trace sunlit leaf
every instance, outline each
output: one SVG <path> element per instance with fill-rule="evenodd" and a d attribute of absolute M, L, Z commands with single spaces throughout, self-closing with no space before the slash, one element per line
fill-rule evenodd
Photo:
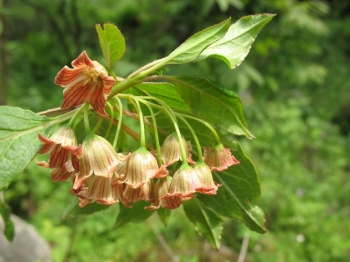
<path fill-rule="evenodd" d="M 45 124 L 49 122 L 49 118 L 36 114 L 30 111 L 15 107 L 3 106 L 0 109 L 0 190 L 7 188 L 10 183 L 17 177 L 35 156 L 42 144 L 40 142 L 38 138 L 38 133 L 43 131 Z"/>
<path fill-rule="evenodd" d="M 188 104 L 194 114 L 217 126 L 225 129 L 229 132 L 238 135 L 244 135 L 249 138 L 255 138 L 248 129 L 246 121 L 244 117 L 242 104 L 238 96 L 234 93 L 225 89 L 218 84 L 206 78 L 194 77 L 173 77 L 173 83 L 175 86 L 176 90 L 184 101 Z"/>
<path fill-rule="evenodd" d="M 10 211 L 8 207 L 5 203 L 0 200 L 0 214 L 4 222 L 4 226 L 5 226 L 4 230 L 4 234 L 8 241 L 12 241 L 14 237 L 14 225 L 10 218 Z"/>
<path fill-rule="evenodd" d="M 254 15 L 246 16 L 240 19 L 235 23 L 231 25 L 224 37 L 212 44 L 208 47 L 200 54 L 196 60 L 200 60 L 205 59 L 208 57 L 213 56 L 224 61 L 231 69 L 239 65 L 245 58 L 248 54 L 250 50 L 252 44 L 262 28 L 276 15 L 272 14 L 260 14 L 258 15 Z"/>
<path fill-rule="evenodd" d="M 251 229 L 262 234 L 266 232 L 264 215 L 261 209 L 256 204 L 261 194 L 260 186 L 256 170 L 251 160 L 247 157 L 238 143 L 233 140 L 227 140 L 225 146 L 230 147 L 232 154 L 241 162 L 237 165 L 233 166 L 222 172 L 215 172 L 214 180 L 222 185 L 215 196 L 199 195 L 197 197 L 206 207 L 210 208 L 222 216 L 230 217 L 238 219 L 242 221 Z"/>
<path fill-rule="evenodd" d="M 220 23 L 213 26 L 207 28 L 195 34 L 189 38 L 182 44 L 177 48 L 166 58 L 169 63 L 177 64 L 186 63 L 192 61 L 197 58 L 200 53 L 208 46 L 220 39 L 224 36 L 230 24 L 230 18 Z"/>
<path fill-rule="evenodd" d="M 219 249 L 220 245 L 221 236 L 223 228 L 223 222 L 221 216 L 209 209 L 205 207 L 206 206 L 195 198 L 191 200 L 183 202 L 183 204 L 186 215 L 196 229 L 214 248 Z"/>
<path fill-rule="evenodd" d="M 106 60 L 107 66 L 110 67 L 118 60 L 124 55 L 126 47 L 125 42 L 125 40 L 119 29 L 114 25 L 110 23 L 105 23 L 102 28 L 100 24 L 96 24 L 96 31 L 97 31 L 101 47 L 104 56 Z"/>

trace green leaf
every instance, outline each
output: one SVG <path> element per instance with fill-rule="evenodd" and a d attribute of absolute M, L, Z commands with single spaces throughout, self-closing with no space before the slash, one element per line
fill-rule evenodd
<path fill-rule="evenodd" d="M 150 95 L 163 101 L 164 102 L 173 109 L 176 110 L 187 112 L 191 111 L 189 107 L 176 91 L 173 84 L 165 82 L 158 82 L 156 83 L 143 83 L 131 88 L 131 90 L 132 94 L 139 95 Z M 136 93 L 136 90 L 138 90 L 141 92 Z M 155 102 L 154 100 L 150 100 L 150 101 Z"/>
<path fill-rule="evenodd" d="M 184 101 L 188 104 L 194 114 L 211 123 L 220 128 L 223 128 L 229 132 L 238 135 L 244 135 L 248 138 L 255 138 L 248 129 L 247 124 L 244 117 L 242 104 L 238 96 L 234 93 L 225 89 L 218 84 L 206 78 L 192 77 L 171 77 L 176 90 Z"/>
<path fill-rule="evenodd" d="M 221 235 L 223 230 L 223 222 L 221 216 L 209 209 L 204 206 L 201 202 L 195 198 L 191 200 L 183 202 L 183 206 L 186 214 L 188 218 L 197 230 L 208 242 L 211 245 L 215 248 L 218 249 L 220 246 Z"/>
<path fill-rule="evenodd" d="M 148 203 L 143 201 L 141 202 L 133 203 L 132 208 L 127 208 L 120 204 L 120 211 L 117 217 L 116 224 L 116 228 L 120 227 L 126 224 L 131 222 L 135 223 L 139 223 L 144 221 L 154 213 L 154 211 L 146 210 L 145 211 L 144 207 L 150 204 Z"/>
<path fill-rule="evenodd" d="M 262 233 L 266 233 L 265 220 L 263 212 L 256 204 L 260 196 L 260 186 L 256 170 L 252 162 L 245 154 L 239 144 L 230 138 L 225 143 L 226 146 L 230 147 L 232 154 L 241 162 L 237 165 L 233 166 L 222 172 L 215 172 L 214 180 L 222 185 L 215 196 L 199 195 L 197 197 L 204 205 L 221 215 L 238 219 L 245 223 L 249 228 L 257 232 Z"/>
<path fill-rule="evenodd" d="M 68 217 L 69 216 L 81 216 L 88 215 L 105 210 L 111 206 L 109 206 L 96 203 L 92 203 L 82 208 L 78 205 L 78 200 L 75 196 L 74 198 L 70 204 L 65 208 L 62 214 L 62 218 L 64 219 Z"/>
<path fill-rule="evenodd" d="M 125 42 L 125 40 L 119 29 L 114 25 L 110 23 L 105 23 L 102 30 L 102 28 L 100 24 L 96 24 L 96 29 L 99 39 L 102 51 L 106 61 L 108 67 L 110 67 L 118 60 L 124 55 L 126 47 Z"/>
<path fill-rule="evenodd" d="M 208 47 L 198 56 L 197 61 L 205 59 L 208 57 L 213 56 L 224 61 L 228 66 L 232 69 L 238 66 L 245 58 L 248 54 L 250 50 L 252 44 L 262 28 L 269 22 L 270 22 L 275 15 L 273 14 L 261 14 L 257 15 L 252 15 L 243 17 L 237 21 L 237 22 L 230 26 L 225 36 L 216 42 L 212 44 Z"/>
<path fill-rule="evenodd" d="M 45 124 L 49 122 L 49 118 L 36 114 L 28 110 L 24 110 L 20 108 L 7 106 L 2 106 L 0 109 L 0 191 L 8 187 L 11 182 L 17 177 L 35 156 L 42 144 L 40 142 L 37 136 L 39 132 L 43 130 L 46 126 Z"/>
<path fill-rule="evenodd" d="M 1 215 L 4 222 L 5 227 L 4 230 L 4 234 L 6 237 L 8 241 L 12 241 L 14 237 L 14 225 L 10 218 L 10 212 L 9 208 L 5 203 L 0 200 L 0 215 Z"/>
<path fill-rule="evenodd" d="M 161 209 L 157 209 L 157 212 L 158 216 L 164 225 L 165 226 L 169 225 L 168 224 L 171 213 L 171 210 L 164 208 L 159 208 Z"/>
<path fill-rule="evenodd" d="M 223 37 L 227 30 L 230 24 L 230 19 L 226 20 L 213 26 L 207 28 L 195 34 L 189 38 L 171 53 L 166 59 L 170 63 L 177 64 L 186 63 L 195 60 L 198 56 L 205 48 L 218 40 Z"/>

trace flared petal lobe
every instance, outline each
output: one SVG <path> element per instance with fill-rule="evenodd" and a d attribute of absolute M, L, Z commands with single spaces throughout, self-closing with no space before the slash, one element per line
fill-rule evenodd
<path fill-rule="evenodd" d="M 86 181 L 86 187 L 82 190 L 74 194 L 80 198 L 89 200 L 87 204 L 95 202 L 105 205 L 111 205 L 117 203 L 122 198 L 123 190 L 123 186 L 117 185 L 111 185 L 109 178 L 97 176 L 90 176 Z M 82 206 L 86 205 L 84 200 Z"/>
<path fill-rule="evenodd" d="M 235 157 L 231 155 L 231 152 L 229 148 L 224 148 L 222 144 L 220 144 L 214 147 L 206 148 L 205 147 L 204 156 L 204 162 L 212 169 L 210 170 L 221 171 L 226 170 L 228 167 L 239 164 L 239 162 Z"/>
<path fill-rule="evenodd" d="M 201 186 L 199 179 L 199 178 L 196 172 L 191 166 L 187 165 L 182 165 L 175 173 L 172 179 L 172 181 L 169 187 L 168 192 L 163 198 L 174 197 L 174 196 L 179 197 L 181 197 L 187 200 L 187 199 L 191 199 L 196 191 L 196 188 L 200 188 Z"/>
<path fill-rule="evenodd" d="M 218 188 L 220 185 L 214 182 L 211 170 L 208 165 L 203 162 L 197 162 L 193 167 L 194 170 L 197 174 L 199 179 L 200 185 L 200 186 L 195 189 L 197 193 L 198 192 L 203 194 L 214 195 L 217 193 Z"/>
<path fill-rule="evenodd" d="M 63 93 L 64 99 L 61 108 L 64 109 L 77 106 L 87 102 L 91 104 L 96 111 L 103 115 L 107 115 L 105 109 L 105 105 L 107 97 L 110 93 L 115 82 L 115 78 L 108 76 L 108 72 L 104 68 L 104 67 L 97 62 L 90 59 L 84 50 L 72 63 L 73 69 L 65 66 L 58 72 L 55 78 L 55 84 L 62 86 L 64 89 Z"/>
<path fill-rule="evenodd" d="M 75 148 L 71 147 L 72 152 L 77 155 L 80 165 L 80 170 L 76 175 L 76 179 L 74 184 L 73 189 L 76 190 L 84 183 L 86 179 L 92 175 L 111 179 L 118 165 L 125 160 L 124 156 L 117 154 L 112 145 L 104 138 L 100 136 L 96 135 L 91 135 L 85 139 L 82 145 Z"/>
<path fill-rule="evenodd" d="M 174 196 L 170 196 L 166 198 L 163 196 L 167 195 L 169 187 L 171 183 L 172 177 L 168 176 L 166 177 L 158 180 L 155 185 L 154 188 L 154 200 L 150 206 L 145 207 L 145 209 L 149 210 L 153 210 L 157 209 L 161 207 L 169 209 L 175 209 L 179 207 L 182 203 L 183 199 L 180 197 Z"/>
<path fill-rule="evenodd" d="M 48 163 L 44 161 L 35 161 L 39 166 L 52 169 L 51 174 L 52 179 L 54 182 L 68 180 L 75 171 L 76 173 L 79 169 L 78 161 L 76 156 L 70 152 L 69 148 L 77 145 L 76 137 L 74 131 L 69 127 L 65 126 L 60 128 L 49 138 L 44 137 L 40 132 L 38 135 L 39 140 L 44 144 L 38 153 L 40 154 L 44 154 L 48 153 L 50 156 Z"/>

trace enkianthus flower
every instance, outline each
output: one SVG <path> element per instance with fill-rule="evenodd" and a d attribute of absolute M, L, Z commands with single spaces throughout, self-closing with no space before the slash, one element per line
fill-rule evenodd
<path fill-rule="evenodd" d="M 154 200 L 150 206 L 145 207 L 145 209 L 149 210 L 153 210 L 157 209 L 161 207 L 169 209 L 175 209 L 179 207 L 182 203 L 182 198 L 180 197 L 175 196 L 164 198 L 163 198 L 168 192 L 169 187 L 171 183 L 172 177 L 169 176 L 162 179 L 159 179 L 156 183 L 154 187 Z"/>
<path fill-rule="evenodd" d="M 153 180 L 150 180 L 144 184 L 140 187 L 135 189 L 130 186 L 127 185 L 124 190 L 123 193 L 124 198 L 127 203 L 132 203 L 144 200 L 149 202 L 153 202 L 154 200 L 153 190 L 154 188 L 154 184 Z"/>
<path fill-rule="evenodd" d="M 112 184 L 121 184 L 124 182 L 120 182 L 125 176 L 126 169 L 127 165 L 127 161 L 130 155 L 130 153 L 128 154 L 118 153 L 118 155 L 123 161 L 119 164 L 117 165 L 116 169 L 112 178 Z"/>
<path fill-rule="evenodd" d="M 90 200 L 82 203 L 82 205 L 86 205 L 90 203 L 95 202 L 105 205 L 111 205 L 117 203 L 121 199 L 123 199 L 123 185 L 111 185 L 110 178 L 106 177 L 98 176 L 91 176 L 86 179 L 84 188 L 80 191 L 76 193 L 74 192 L 79 198 Z"/>
<path fill-rule="evenodd" d="M 37 152 L 40 154 L 44 154 L 48 153 L 50 156 L 49 162 L 41 161 L 35 161 L 39 166 L 47 168 L 52 168 L 51 173 L 51 177 L 53 182 L 67 180 L 71 177 L 72 173 L 78 170 L 79 166 L 77 159 L 68 149 L 72 146 L 76 146 L 77 142 L 74 130 L 67 126 L 65 126 L 60 128 L 49 138 L 44 137 L 43 135 L 39 133 L 38 136 L 39 139 L 43 144 L 42 148 Z"/>
<path fill-rule="evenodd" d="M 112 77 L 108 75 L 108 73 L 104 67 L 96 61 L 90 59 L 84 50 L 72 63 L 73 69 L 65 66 L 58 72 L 55 78 L 54 83 L 65 88 L 63 92 L 64 99 L 61 108 L 64 109 L 74 107 L 82 104 L 86 102 L 90 103 L 96 111 L 103 115 L 107 115 L 105 108 L 107 97 L 109 95 L 116 80 Z"/>
<path fill-rule="evenodd" d="M 182 197 L 185 200 L 191 199 L 196 191 L 196 189 L 201 187 L 201 182 L 200 184 L 199 178 L 196 171 L 190 166 L 186 164 L 181 166 L 180 167 L 175 173 L 173 176 L 170 186 L 169 185 L 168 193 L 164 196 L 162 198 L 174 197 L 174 196 L 178 197 Z"/>
<path fill-rule="evenodd" d="M 124 177 L 115 182 L 120 183 L 124 183 L 135 189 L 140 187 L 147 182 L 152 178 L 156 177 L 159 171 L 159 169 L 157 161 L 153 154 L 146 149 L 141 147 L 137 150 L 131 153 L 127 161 Z"/>
<path fill-rule="evenodd" d="M 170 135 L 164 140 L 164 141 L 161 147 L 161 153 L 164 164 L 166 167 L 171 165 L 178 161 L 183 161 L 182 157 L 181 148 L 176 134 L 174 133 Z M 183 136 L 181 138 L 183 143 L 185 147 L 187 158 L 187 162 L 191 164 L 195 162 L 192 160 L 190 152 L 192 148 L 191 147 L 190 143 L 187 142 Z"/>
<path fill-rule="evenodd" d="M 210 170 L 222 171 L 227 169 L 228 167 L 239 164 L 239 162 L 235 157 L 231 155 L 231 152 L 229 148 L 224 148 L 223 144 L 219 144 L 214 147 L 206 148 L 205 147 L 204 156 L 204 162 L 212 169 Z"/>
<path fill-rule="evenodd" d="M 115 171 L 117 166 L 125 160 L 123 156 L 119 154 L 117 154 L 112 145 L 104 138 L 94 134 L 90 134 L 84 141 L 81 146 L 75 147 L 71 147 L 71 151 L 77 156 L 80 164 L 80 170 L 76 175 L 76 179 L 74 183 L 73 188 L 75 190 L 79 189 L 88 177 L 92 176 L 91 175 L 103 177 L 111 179 Z"/>
<path fill-rule="evenodd" d="M 211 170 L 208 165 L 203 162 L 196 162 L 196 163 L 193 167 L 193 168 L 197 174 L 200 182 L 200 186 L 195 189 L 197 193 L 198 192 L 203 194 L 214 195 L 217 193 L 218 187 L 221 185 L 214 182 Z"/>

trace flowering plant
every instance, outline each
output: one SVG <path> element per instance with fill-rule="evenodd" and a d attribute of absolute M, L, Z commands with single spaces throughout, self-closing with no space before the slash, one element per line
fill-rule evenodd
<path fill-rule="evenodd" d="M 192 76 L 173 76 L 162 74 L 167 65 L 201 61 L 209 57 L 221 59 L 232 69 L 239 65 L 247 55 L 253 42 L 260 31 L 272 18 L 271 13 L 243 17 L 231 26 L 229 19 L 196 33 L 166 57 L 149 63 L 124 78 L 116 75 L 112 67 L 125 53 L 125 39 L 114 24 L 95 25 L 105 61 L 105 66 L 92 60 L 84 50 L 72 63 L 72 68 L 65 66 L 57 73 L 54 83 L 63 88 L 63 101 L 61 107 L 36 114 L 24 109 L 6 106 L 0 107 L 0 190 L 5 190 L 38 153 L 48 155 L 48 161 L 36 161 L 39 166 L 50 169 L 52 182 L 68 181 L 72 184 L 70 192 L 77 200 L 77 204 L 81 209 L 90 204 L 92 211 L 115 204 L 120 203 L 117 226 L 130 222 L 144 220 L 156 211 L 166 225 L 172 210 L 183 206 L 187 216 L 199 232 L 215 247 L 219 247 L 224 217 L 237 218 L 253 230 L 262 233 L 266 232 L 263 212 L 256 204 L 260 195 L 260 187 L 255 167 L 236 140 L 235 135 L 254 138 L 247 126 L 239 97 L 210 79 Z"/>

